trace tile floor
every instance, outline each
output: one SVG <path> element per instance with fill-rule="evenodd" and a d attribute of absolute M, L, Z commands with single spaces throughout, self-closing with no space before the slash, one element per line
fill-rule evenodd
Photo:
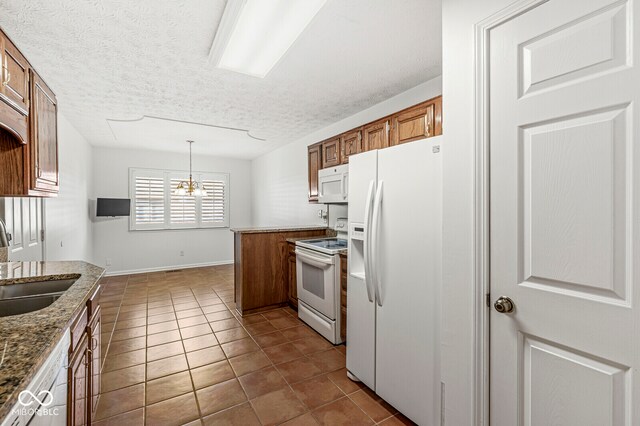
<path fill-rule="evenodd" d="M 233 301 L 233 270 L 230 265 L 159 273 L 153 273 L 103 278 L 102 283 L 103 356 L 102 390 L 97 415 L 97 425 L 269 425 L 412 424 L 364 386 L 351 382 L 345 375 L 345 345 L 335 347 L 297 319 L 295 310 L 285 308 L 241 318 L 237 315 Z"/>

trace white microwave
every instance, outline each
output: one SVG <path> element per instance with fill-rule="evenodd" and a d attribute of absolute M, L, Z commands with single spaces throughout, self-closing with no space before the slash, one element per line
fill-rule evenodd
<path fill-rule="evenodd" d="M 332 167 L 319 170 L 318 175 L 318 202 L 328 204 L 346 204 L 348 201 L 348 164 Z"/>

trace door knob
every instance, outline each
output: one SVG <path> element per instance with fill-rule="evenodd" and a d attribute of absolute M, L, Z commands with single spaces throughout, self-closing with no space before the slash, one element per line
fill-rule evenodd
<path fill-rule="evenodd" d="M 513 312 L 515 306 L 513 302 L 510 298 L 503 296 L 502 296 L 498 298 L 494 304 L 494 306 L 497 312 L 502 313 L 509 313 Z"/>

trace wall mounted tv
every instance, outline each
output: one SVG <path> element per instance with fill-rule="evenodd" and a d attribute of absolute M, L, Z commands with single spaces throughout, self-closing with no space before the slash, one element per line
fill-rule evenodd
<path fill-rule="evenodd" d="M 130 199 L 104 198 L 97 198 L 97 205 L 96 216 L 102 217 L 130 216 Z"/>

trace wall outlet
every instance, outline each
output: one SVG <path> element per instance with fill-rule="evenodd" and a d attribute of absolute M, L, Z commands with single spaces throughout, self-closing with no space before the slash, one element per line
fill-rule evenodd
<path fill-rule="evenodd" d="M 111 266 L 112 264 L 112 259 L 110 258 L 106 258 L 105 265 L 107 266 Z"/>
<path fill-rule="evenodd" d="M 180 256 L 184 256 L 184 251 L 181 250 L 179 253 Z"/>

